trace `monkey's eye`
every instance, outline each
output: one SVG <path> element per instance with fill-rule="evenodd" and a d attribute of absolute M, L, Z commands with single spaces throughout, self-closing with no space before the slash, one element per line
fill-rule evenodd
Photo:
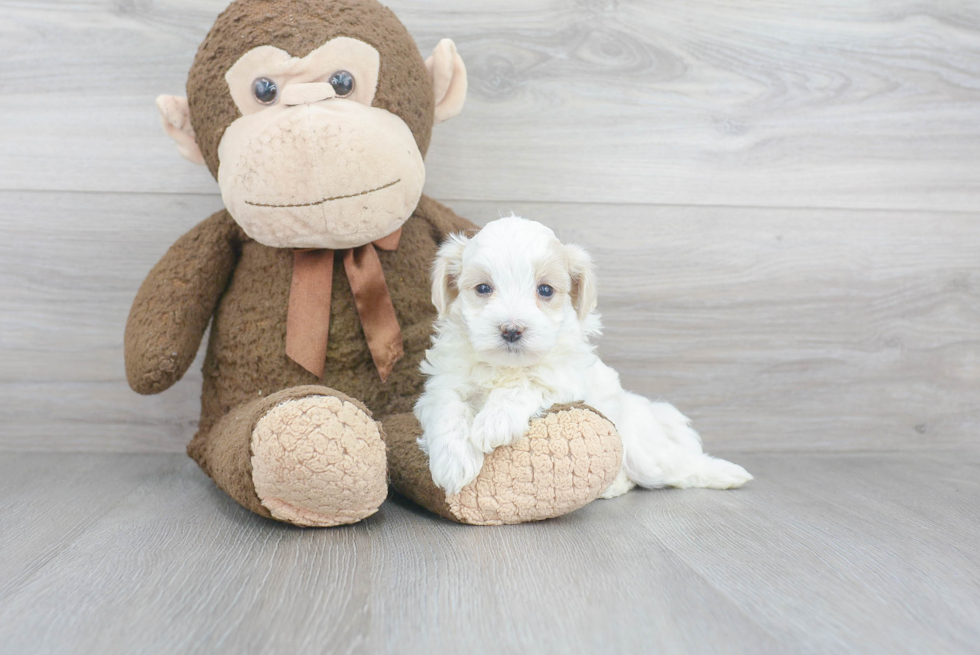
<path fill-rule="evenodd" d="M 493 290 L 491 286 L 482 282 L 481 284 L 477 285 L 475 289 L 479 295 L 489 295 Z"/>
<path fill-rule="evenodd" d="M 272 105 L 278 100 L 279 92 L 277 85 L 269 78 L 262 77 L 256 79 L 252 85 L 252 92 L 254 97 L 260 104 L 267 105 Z"/>
<path fill-rule="evenodd" d="M 332 74 L 329 81 L 337 96 L 343 98 L 352 94 L 354 89 L 354 78 L 351 73 L 345 70 L 341 70 Z"/>
<path fill-rule="evenodd" d="M 537 289 L 538 294 L 543 298 L 552 298 L 554 291 L 553 287 L 546 284 L 540 284 Z"/>

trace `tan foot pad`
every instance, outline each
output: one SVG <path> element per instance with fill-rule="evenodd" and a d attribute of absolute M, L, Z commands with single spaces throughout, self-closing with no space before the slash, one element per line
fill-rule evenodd
<path fill-rule="evenodd" d="M 498 448 L 486 458 L 479 476 L 458 494 L 449 497 L 432 483 L 427 460 L 415 441 L 422 431 L 412 415 L 398 415 L 385 420 L 389 452 L 389 470 L 393 486 L 400 492 L 425 507 L 455 521 L 477 525 L 511 524 L 553 518 L 576 510 L 596 499 L 616 478 L 622 463 L 621 441 L 612 423 L 587 406 L 577 404 L 552 407 L 546 415 L 531 422 L 526 437 L 512 445 Z"/>
<path fill-rule="evenodd" d="M 331 396 L 308 396 L 286 401 L 276 406 L 259 420 L 252 433 L 251 452 L 252 476 L 257 496 L 274 518 L 298 525 L 324 527 L 357 522 L 375 513 L 387 494 L 385 449 L 378 423 L 353 403 Z"/>
<path fill-rule="evenodd" d="M 578 509 L 599 496 L 614 479 L 621 466 L 622 457 L 617 433 L 611 423 L 591 411 L 574 409 L 551 413 L 531 423 L 526 438 L 510 446 L 496 449 L 486 460 L 479 476 L 459 493 L 446 499 L 453 512 L 466 522 L 485 524 L 525 522 L 559 516 Z"/>

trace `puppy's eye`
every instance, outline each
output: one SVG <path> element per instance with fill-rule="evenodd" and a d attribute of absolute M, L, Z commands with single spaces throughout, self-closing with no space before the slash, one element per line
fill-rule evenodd
<path fill-rule="evenodd" d="M 262 77 L 255 80 L 252 85 L 252 94 L 259 103 L 265 105 L 272 105 L 277 101 L 279 93 L 278 87 L 274 81 L 268 78 Z"/>
<path fill-rule="evenodd" d="M 553 296 L 554 290 L 552 287 L 546 284 L 540 284 L 537 289 L 538 294 L 543 298 L 550 298 Z"/>
<path fill-rule="evenodd" d="M 336 93 L 337 97 L 343 98 L 352 94 L 354 89 L 354 78 L 352 74 L 345 70 L 340 70 L 331 75 L 329 82 Z"/>
<path fill-rule="evenodd" d="M 480 295 L 487 295 L 491 294 L 493 290 L 491 286 L 485 283 L 481 283 L 475 287 L 476 292 Z"/>

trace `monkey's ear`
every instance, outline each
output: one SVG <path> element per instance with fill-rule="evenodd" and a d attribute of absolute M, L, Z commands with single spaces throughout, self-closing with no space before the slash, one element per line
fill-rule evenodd
<path fill-rule="evenodd" d="M 444 318 L 452 302 L 458 295 L 456 281 L 461 272 L 463 255 L 468 239 L 462 234 L 450 234 L 447 239 L 439 249 L 432 270 L 432 282 L 431 299 L 437 310 L 438 319 Z"/>
<path fill-rule="evenodd" d="M 205 163 L 201 152 L 196 142 L 196 138 L 191 123 L 188 102 L 187 98 L 168 95 L 161 95 L 156 99 L 156 104 L 161 116 L 162 125 L 166 133 L 174 140 L 181 155 L 193 163 L 202 165 Z"/>
<path fill-rule="evenodd" d="M 436 106 L 435 111 L 435 122 L 438 123 L 457 116 L 462 110 L 465 103 L 468 83 L 465 65 L 457 50 L 454 42 L 448 38 L 440 41 L 429 58 L 425 62 L 433 83 L 433 89 Z"/>

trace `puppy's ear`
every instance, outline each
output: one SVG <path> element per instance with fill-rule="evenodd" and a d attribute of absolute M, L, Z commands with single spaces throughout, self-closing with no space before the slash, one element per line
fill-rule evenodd
<path fill-rule="evenodd" d="M 573 306 L 576 310 L 579 320 L 583 320 L 597 307 L 597 286 L 593 263 L 590 255 L 581 247 L 574 245 L 565 245 L 570 278 L 572 282 L 571 297 Z"/>
<path fill-rule="evenodd" d="M 433 266 L 431 299 L 437 310 L 439 319 L 444 318 L 452 302 L 458 295 L 456 281 L 461 272 L 463 252 L 468 241 L 467 237 L 461 234 L 451 234 L 439 249 Z"/>

